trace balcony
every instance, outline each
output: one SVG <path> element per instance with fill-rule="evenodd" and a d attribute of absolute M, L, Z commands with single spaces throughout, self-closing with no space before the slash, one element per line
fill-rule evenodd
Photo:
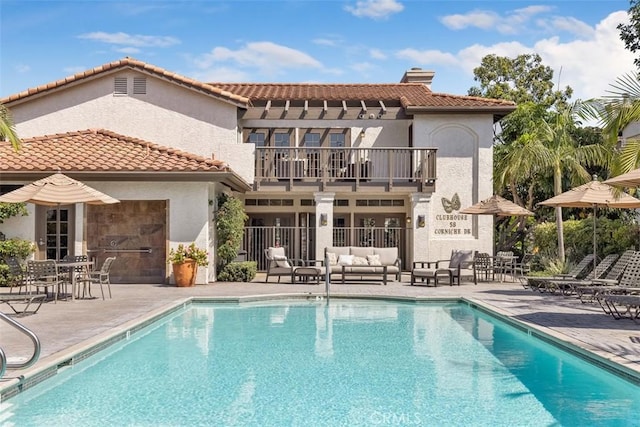
<path fill-rule="evenodd" d="M 435 192 L 436 170 L 436 148 L 303 148 L 257 147 L 255 158 L 255 175 L 254 190 L 291 191 L 364 191 L 377 192 L 381 191 L 392 192 Z"/>

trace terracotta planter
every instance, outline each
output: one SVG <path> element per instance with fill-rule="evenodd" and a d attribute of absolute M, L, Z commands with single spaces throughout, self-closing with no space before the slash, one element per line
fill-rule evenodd
<path fill-rule="evenodd" d="M 188 259 L 181 263 L 176 263 L 172 264 L 175 282 L 177 287 L 189 287 L 195 284 L 197 269 L 197 264 L 195 260 Z"/>

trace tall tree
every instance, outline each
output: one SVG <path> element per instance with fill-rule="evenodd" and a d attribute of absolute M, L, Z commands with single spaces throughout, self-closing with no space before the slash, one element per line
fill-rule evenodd
<path fill-rule="evenodd" d="M 554 89 L 555 85 L 553 81 L 554 72 L 550 67 L 543 65 L 541 57 L 537 54 L 524 54 L 514 58 L 502 57 L 492 54 L 482 58 L 481 65 L 474 69 L 474 80 L 480 83 L 480 87 L 473 87 L 468 90 L 468 95 L 490 98 L 510 100 L 518 104 L 526 102 L 532 102 L 548 108 L 565 104 L 574 91 L 568 86 L 561 90 Z"/>
<path fill-rule="evenodd" d="M 474 80 L 479 82 L 479 86 L 469 89 L 468 94 L 472 96 L 486 97 L 509 100 L 518 104 L 517 110 L 502 119 L 496 133 L 496 143 L 494 147 L 494 193 L 511 198 L 515 203 L 532 210 L 536 197 L 536 189 L 541 187 L 540 176 L 526 180 L 503 174 L 504 157 L 514 148 L 513 144 L 521 135 L 532 133 L 536 122 L 546 117 L 551 107 L 561 108 L 566 105 L 573 91 L 569 86 L 561 90 L 556 90 L 553 80 L 554 72 L 550 67 L 543 65 L 540 55 L 521 55 L 515 58 L 502 57 L 495 55 L 488 55 L 483 58 L 480 66 L 474 69 Z M 499 232 L 501 227 L 509 227 L 510 231 L 496 234 L 505 238 L 500 242 L 505 248 L 511 248 L 518 240 L 523 239 L 526 233 L 527 218 L 521 216 L 514 221 L 497 221 L 496 226 Z M 545 177 L 545 182 L 551 183 L 551 177 Z M 549 184 L 548 194 L 551 194 L 551 184 Z"/>
<path fill-rule="evenodd" d="M 630 0 L 630 8 L 628 9 L 628 13 L 630 24 L 620 24 L 616 27 L 620 32 L 620 39 L 625 43 L 625 48 L 633 53 L 640 51 L 640 5 L 638 0 Z M 640 57 L 634 58 L 634 63 L 640 70 Z"/>
<path fill-rule="evenodd" d="M 12 117 L 10 112 L 4 105 L 0 104 L 0 139 L 5 140 L 9 140 L 16 151 L 20 148 L 20 140 L 17 135 L 13 122 Z"/>
<path fill-rule="evenodd" d="M 557 195 L 563 192 L 562 184 L 565 177 L 569 179 L 570 184 L 574 186 L 584 183 L 591 179 L 587 166 L 605 164 L 610 153 L 605 146 L 596 143 L 580 145 L 575 136 L 575 129 L 579 122 L 579 113 L 582 107 L 581 102 L 576 102 L 557 112 L 552 112 L 540 117 L 533 116 L 526 129 L 513 143 L 511 148 L 497 164 L 499 172 L 499 183 L 510 182 L 512 186 L 527 183 L 534 186 L 540 177 L 551 175 L 553 183 L 553 194 Z M 558 235 L 558 257 L 561 261 L 565 261 L 565 254 L 562 215 L 562 208 L 556 207 L 556 220 Z"/>

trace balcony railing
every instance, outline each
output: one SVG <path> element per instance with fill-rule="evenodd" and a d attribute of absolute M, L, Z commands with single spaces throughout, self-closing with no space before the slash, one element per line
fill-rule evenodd
<path fill-rule="evenodd" d="M 288 182 L 292 185 L 299 182 L 315 183 L 324 188 L 333 184 L 353 183 L 357 186 L 367 183 L 386 185 L 390 188 L 398 185 L 411 184 L 418 187 L 419 191 L 433 190 L 436 178 L 436 148 L 297 148 L 275 147 L 257 147 L 256 151 L 255 178 L 257 188 L 263 184 Z"/>

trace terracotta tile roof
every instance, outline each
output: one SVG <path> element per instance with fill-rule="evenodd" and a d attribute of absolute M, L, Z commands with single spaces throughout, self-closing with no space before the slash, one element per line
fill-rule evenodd
<path fill-rule="evenodd" d="M 123 136 L 109 130 L 87 130 L 23 139 L 20 151 L 16 153 L 8 142 L 0 142 L 0 172 L 42 172 L 46 171 L 77 172 L 225 172 L 231 171 L 223 161 L 209 159 L 189 153 L 153 144 L 139 139 Z"/>
<path fill-rule="evenodd" d="M 509 101 L 467 96 L 459 96 L 433 92 L 425 85 L 421 83 L 365 84 L 291 84 L 229 83 L 208 83 L 211 85 L 250 99 L 253 104 L 259 101 L 283 101 L 287 100 L 332 101 L 379 101 L 400 104 L 405 108 L 410 107 L 455 107 L 462 108 L 505 107 L 515 109 L 515 104 Z"/>
<path fill-rule="evenodd" d="M 10 96 L 0 99 L 0 103 L 5 104 L 21 100 L 33 95 L 40 94 L 60 88 L 73 83 L 105 73 L 109 73 L 121 69 L 128 68 L 133 69 L 162 78 L 162 79 L 170 81 L 196 89 L 242 107 L 247 107 L 248 99 L 242 96 L 228 92 L 220 88 L 211 86 L 205 83 L 168 71 L 164 69 L 129 57 L 115 61 L 81 72 L 75 74 L 53 82 L 34 87 Z"/>

